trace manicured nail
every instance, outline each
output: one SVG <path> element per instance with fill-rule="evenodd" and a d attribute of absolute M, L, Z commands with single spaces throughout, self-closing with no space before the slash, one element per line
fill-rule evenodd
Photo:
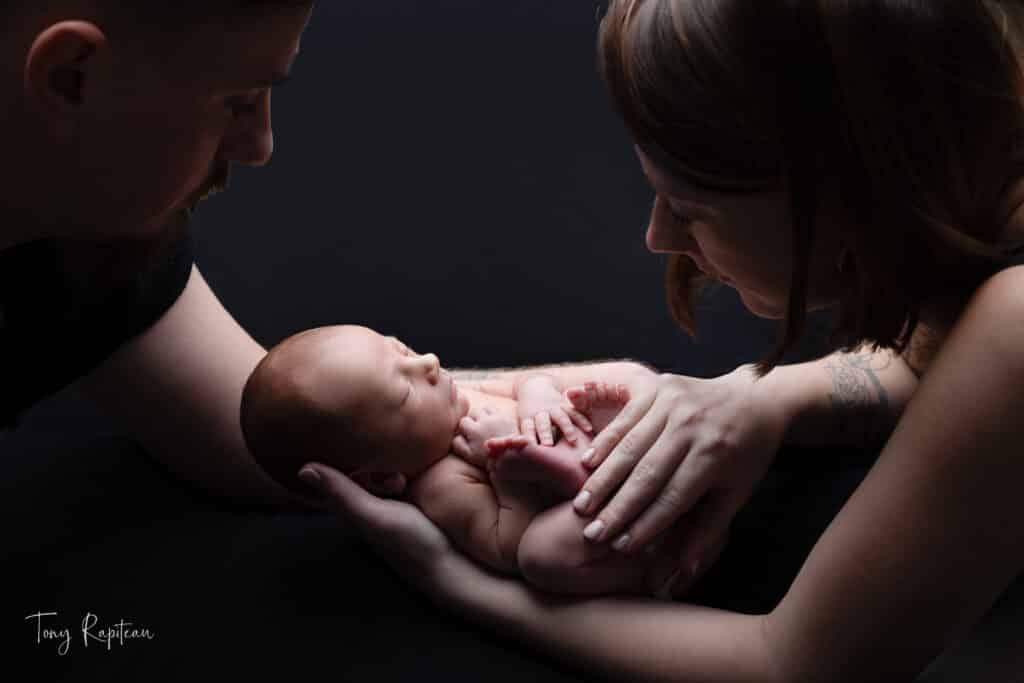
<path fill-rule="evenodd" d="M 588 490 L 583 490 L 575 497 L 573 504 L 575 510 L 580 513 L 584 513 L 587 511 L 587 507 L 591 499 L 591 494 Z"/>
<path fill-rule="evenodd" d="M 584 530 L 583 534 L 588 540 L 595 541 L 599 540 L 601 535 L 605 528 L 604 522 L 600 520 L 593 520 Z"/>
<path fill-rule="evenodd" d="M 630 535 L 626 533 L 619 536 L 612 544 L 613 549 L 620 552 L 624 551 L 628 547 L 630 540 Z"/>
<path fill-rule="evenodd" d="M 298 474 L 298 478 L 308 487 L 314 491 L 320 492 L 321 483 L 322 483 L 320 475 L 315 470 L 309 469 L 301 469 Z"/>
<path fill-rule="evenodd" d="M 581 462 L 585 465 L 589 465 L 592 458 L 594 456 L 595 450 L 594 448 L 590 448 L 584 452 L 581 456 Z"/>

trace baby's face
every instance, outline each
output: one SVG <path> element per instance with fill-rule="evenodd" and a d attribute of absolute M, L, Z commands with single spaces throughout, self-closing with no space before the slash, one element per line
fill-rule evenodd
<path fill-rule="evenodd" d="M 376 409 L 368 412 L 367 417 L 372 428 L 397 447 L 395 457 L 401 460 L 401 472 L 417 474 L 448 452 L 459 422 L 467 414 L 469 407 L 468 399 L 460 393 L 450 374 L 441 368 L 437 355 L 416 353 L 396 338 L 383 336 L 371 331 L 363 336 L 363 343 L 369 345 L 367 351 L 374 360 L 374 394 L 378 399 Z"/>

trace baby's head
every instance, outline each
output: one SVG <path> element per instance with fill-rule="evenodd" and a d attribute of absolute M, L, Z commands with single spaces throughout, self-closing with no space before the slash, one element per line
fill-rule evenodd
<path fill-rule="evenodd" d="M 316 461 L 331 465 L 373 492 L 387 493 L 387 481 L 397 473 L 412 479 L 447 454 L 460 419 L 468 412 L 468 403 L 433 354 L 417 355 L 394 337 L 385 337 L 363 326 L 336 326 L 313 329 L 294 335 L 274 347 L 253 372 L 246 385 L 242 398 L 241 423 L 250 452 L 271 476 L 293 490 L 304 491 L 295 474 L 307 462 Z"/>

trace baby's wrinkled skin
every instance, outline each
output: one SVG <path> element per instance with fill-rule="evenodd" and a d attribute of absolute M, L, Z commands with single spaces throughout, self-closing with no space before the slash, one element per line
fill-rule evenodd
<path fill-rule="evenodd" d="M 581 521 L 568 502 L 576 491 L 556 490 L 542 477 L 511 481 L 492 465 L 508 449 L 543 448 L 519 435 L 520 404 L 532 414 L 554 408 L 557 400 L 569 413 L 576 412 L 549 376 L 530 377 L 517 389 L 516 399 L 458 387 L 433 354 L 417 354 L 398 340 L 359 326 L 333 326 L 301 332 L 275 346 L 252 374 L 243 394 L 241 422 L 252 455 L 276 479 L 296 491 L 304 492 L 296 472 L 312 458 L 330 465 L 377 495 L 403 495 L 444 531 L 463 552 L 495 570 L 522 575 L 540 588 L 568 593 L 648 592 L 645 582 L 648 562 L 639 557 L 627 558 L 581 539 Z M 620 410 L 625 395 L 600 401 L 580 390 L 578 405 L 589 413 L 590 422 L 577 412 L 578 423 L 599 430 Z M 580 470 L 580 482 L 587 476 L 579 460 L 592 435 L 577 432 L 548 448 L 549 457 L 565 458 Z M 563 568 L 596 562 L 587 580 L 566 586 Z"/>

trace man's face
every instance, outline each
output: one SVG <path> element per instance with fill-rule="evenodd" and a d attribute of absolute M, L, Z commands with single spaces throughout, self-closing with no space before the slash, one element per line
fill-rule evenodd
<path fill-rule="evenodd" d="M 145 236 L 160 230 L 176 213 L 197 203 L 205 193 L 226 186 L 229 165 L 234 162 L 257 166 L 266 164 L 272 155 L 271 88 L 288 77 L 299 50 L 300 40 L 311 13 L 311 7 L 267 7 L 242 12 L 229 20 L 221 19 L 167 36 L 155 37 L 150 50 L 111 40 L 112 61 L 109 80 L 74 136 L 73 173 L 81 173 L 81 188 L 85 191 L 80 210 L 84 230 L 92 236 Z"/>

